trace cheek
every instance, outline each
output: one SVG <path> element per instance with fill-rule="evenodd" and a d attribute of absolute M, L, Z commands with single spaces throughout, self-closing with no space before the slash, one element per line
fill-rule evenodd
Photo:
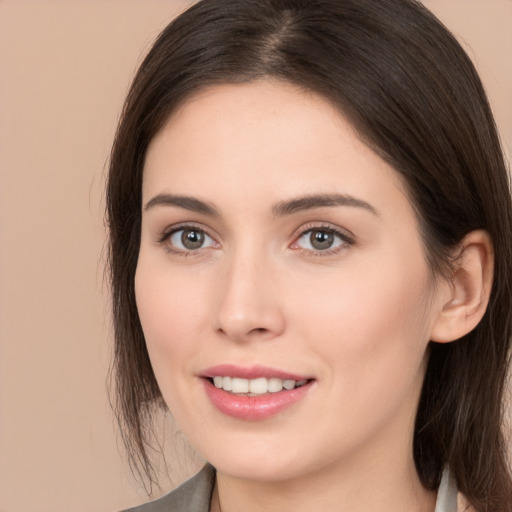
<path fill-rule="evenodd" d="M 149 356 L 155 377 L 165 402 L 175 418 L 188 418 L 192 414 L 183 398 L 190 395 L 190 375 L 194 373 L 193 361 L 198 352 L 198 340 L 202 339 L 201 332 L 207 320 L 200 317 L 200 313 L 208 310 L 203 301 L 206 290 L 197 288 L 197 283 L 178 272 L 169 272 L 168 265 L 158 267 L 158 262 L 140 257 L 135 278 L 135 290 L 137 306 Z"/>
<path fill-rule="evenodd" d="M 425 320 L 425 284 L 417 275 L 414 280 L 386 276 L 376 283 L 377 274 L 367 273 L 345 279 L 342 286 L 333 286 L 320 302 L 309 299 L 309 315 L 303 311 L 302 331 L 307 333 L 313 360 L 327 361 L 328 366 L 321 366 L 323 387 L 328 390 L 328 400 L 331 405 L 326 422 L 333 425 L 345 424 L 345 440 L 352 439 L 356 445 L 362 432 L 384 430 L 400 417 L 407 425 L 413 421 L 424 376 L 428 338 L 428 324 Z M 343 441 L 333 432 L 332 447 Z"/>
<path fill-rule="evenodd" d="M 164 381 L 173 378 L 176 371 L 181 372 L 185 370 L 184 364 L 189 354 L 194 354 L 195 345 L 206 319 L 201 317 L 200 313 L 208 310 L 204 306 L 204 300 L 205 290 L 196 288 L 190 279 L 181 278 L 179 273 L 159 272 L 155 270 L 156 266 L 149 264 L 142 259 L 139 263 L 135 278 L 135 292 L 138 311 L 145 338 L 148 351 L 157 379 L 161 387 L 165 385 Z"/>
<path fill-rule="evenodd" d="M 335 369 L 333 378 L 343 378 L 368 385 L 385 381 L 394 381 L 403 377 L 411 379 L 420 366 L 428 344 L 430 327 L 428 307 L 429 282 L 426 267 L 409 265 L 398 262 L 394 265 L 380 261 L 381 265 L 365 265 L 362 269 L 351 268 L 351 272 L 341 272 L 336 280 L 326 281 L 323 287 L 317 288 L 318 292 L 305 295 L 306 299 L 298 311 L 297 319 L 302 318 L 301 328 L 311 342 L 311 347 L 321 358 L 330 360 Z"/>

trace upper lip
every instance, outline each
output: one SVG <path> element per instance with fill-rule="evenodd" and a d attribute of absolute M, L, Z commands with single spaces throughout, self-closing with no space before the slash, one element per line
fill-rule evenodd
<path fill-rule="evenodd" d="M 206 369 L 200 373 L 200 377 L 207 378 L 212 378 L 216 376 L 227 376 L 246 379 L 267 378 L 278 378 L 284 380 L 295 380 L 293 381 L 309 380 L 310 377 L 303 375 L 296 374 L 270 367 L 258 365 L 245 366 L 241 366 L 233 364 L 220 364 Z"/>

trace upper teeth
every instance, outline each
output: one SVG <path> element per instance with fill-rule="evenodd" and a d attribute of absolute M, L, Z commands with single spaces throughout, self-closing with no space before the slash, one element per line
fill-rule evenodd
<path fill-rule="evenodd" d="M 290 390 L 303 385 L 308 381 L 306 379 L 297 381 L 289 379 L 270 378 L 268 379 L 263 377 L 254 379 L 247 379 L 224 376 L 215 376 L 213 379 L 214 384 L 217 388 L 234 393 L 247 393 L 256 395 L 279 392 L 283 389 Z"/>

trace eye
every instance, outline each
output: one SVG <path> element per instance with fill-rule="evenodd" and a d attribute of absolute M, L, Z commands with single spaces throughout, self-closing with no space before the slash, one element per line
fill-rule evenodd
<path fill-rule="evenodd" d="M 212 238 L 201 229 L 194 227 L 183 227 L 173 231 L 165 237 L 163 241 L 166 241 L 170 249 L 170 250 L 178 252 L 189 252 L 209 247 L 213 247 L 217 244 Z"/>
<path fill-rule="evenodd" d="M 292 248 L 298 248 L 314 252 L 331 252 L 353 243 L 351 239 L 346 235 L 332 228 L 318 227 L 301 232 L 302 233 L 293 244 Z"/>

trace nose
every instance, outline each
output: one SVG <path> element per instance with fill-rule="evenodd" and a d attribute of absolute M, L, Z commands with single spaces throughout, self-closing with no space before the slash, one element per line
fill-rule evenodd
<path fill-rule="evenodd" d="M 282 308 L 280 306 L 282 297 L 278 289 L 278 280 L 272 278 L 275 274 L 271 262 L 253 254 L 244 256 L 240 254 L 226 264 L 226 269 L 221 278 L 217 305 L 216 320 L 216 330 L 222 336 L 236 342 L 246 342 L 250 340 L 269 340 L 282 334 L 285 328 L 285 320 Z"/>

